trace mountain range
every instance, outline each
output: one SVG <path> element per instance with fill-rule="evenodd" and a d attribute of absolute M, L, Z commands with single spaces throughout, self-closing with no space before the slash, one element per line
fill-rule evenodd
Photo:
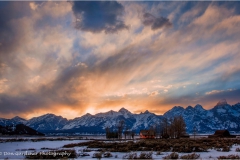
<path fill-rule="evenodd" d="M 169 119 L 175 116 L 183 116 L 186 124 L 186 128 L 188 133 L 192 133 L 194 128 L 196 128 L 197 133 L 209 133 L 219 129 L 227 129 L 233 132 L 240 132 L 240 102 L 234 105 L 230 105 L 225 101 L 223 102 L 219 102 L 216 106 L 209 110 L 204 109 L 200 104 L 196 105 L 195 107 L 189 106 L 186 109 L 180 106 L 176 106 L 162 115 L 157 115 L 146 110 L 144 113 L 134 114 L 122 107 L 118 112 L 112 110 L 104 113 L 100 113 L 93 115 L 88 113 L 80 117 L 75 118 L 71 120 L 66 119 L 61 116 L 57 116 L 53 114 L 47 114 L 27 120 L 17 116 L 11 119 L 0 118 L 0 125 L 5 126 L 15 124 L 24 124 L 40 132 L 45 133 L 104 133 L 106 127 L 114 129 L 117 125 L 120 120 L 123 120 L 125 123 L 125 129 L 133 130 L 138 133 L 142 129 L 146 129 L 159 123 L 164 117 Z"/>

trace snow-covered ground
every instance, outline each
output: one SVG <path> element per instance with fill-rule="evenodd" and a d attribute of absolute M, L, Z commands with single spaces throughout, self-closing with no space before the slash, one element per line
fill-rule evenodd
<path fill-rule="evenodd" d="M 27 153 L 33 152 L 33 151 L 32 150 L 22 151 L 20 150 L 27 149 L 32 149 L 30 148 L 36 149 L 34 152 L 46 151 L 48 150 L 41 150 L 41 148 L 54 148 L 59 149 L 64 145 L 72 143 L 86 142 L 88 140 L 63 140 L 59 141 L 42 141 L 34 142 L 30 141 L 16 142 L 10 142 L 0 143 L 0 159 L 6 159 L 4 158 L 15 159 L 21 159 L 25 157 L 21 154 L 28 152 Z"/>
<path fill-rule="evenodd" d="M 96 135 L 98 136 L 92 136 L 86 135 L 88 136 L 83 135 L 77 136 L 29 136 L 23 135 L 25 136 L 2 136 L 1 135 L 0 140 L 9 139 L 28 139 L 26 140 L 33 139 L 66 139 L 64 140 L 73 139 L 80 139 L 80 138 L 84 139 L 88 138 L 87 139 L 95 138 L 93 139 L 102 139 L 106 137 L 107 136 Z"/>
<path fill-rule="evenodd" d="M 221 152 L 214 150 L 208 150 L 208 152 L 196 152 L 196 154 L 200 154 L 199 160 L 200 159 L 217 159 L 217 157 L 222 156 L 227 156 L 231 154 L 237 155 L 236 154 L 240 156 L 240 152 L 235 152 L 236 148 L 240 148 L 240 144 L 239 146 L 233 146 L 229 152 Z M 117 152 L 112 152 L 110 153 L 114 156 L 110 158 L 110 159 L 123 159 L 123 156 L 129 153 Z M 156 155 L 156 151 L 155 153 L 154 151 L 152 155 L 153 159 L 163 159 L 163 157 L 164 157 L 172 153 L 173 152 L 162 152 L 162 154 L 160 155 Z M 91 156 L 79 157 L 77 158 L 79 159 L 94 159 L 92 158 L 93 154 L 97 151 L 94 151 L 90 152 L 86 152 Z M 81 150 L 87 147 L 75 147 L 75 150 L 79 153 L 81 153 Z M 183 155 L 192 154 L 190 153 L 178 153 L 179 155 L 179 157 Z M 137 151 L 139 152 L 133 152 L 138 154 L 136 155 L 140 155 L 141 151 Z M 105 160 L 109 159 L 109 158 L 103 158 L 101 159 Z"/>
<path fill-rule="evenodd" d="M 0 159 L 6 159 L 4 158 L 15 159 L 22 159 L 24 158 L 23 154 L 26 153 L 43 151 L 46 152 L 50 150 L 41 150 L 41 148 L 48 147 L 46 148 L 65 149 L 61 147 L 66 144 L 84 142 L 89 141 L 87 140 L 60 140 L 58 141 L 45 141 L 33 142 L 29 141 L 19 142 L 10 142 L 0 143 Z M 221 152 L 214 150 L 208 150 L 208 152 L 199 152 L 196 154 L 200 154 L 200 158 L 203 159 L 217 159 L 217 157 L 222 156 L 226 156 L 232 154 L 236 154 L 240 156 L 240 152 L 236 152 L 236 148 L 240 148 L 240 145 L 237 146 L 233 145 L 230 152 Z M 122 159 L 124 155 L 128 154 L 129 153 L 116 152 L 112 152 L 113 157 L 109 158 L 101 158 L 104 159 Z M 161 159 L 171 153 L 172 152 L 162 152 L 162 155 L 156 155 L 156 152 L 153 152 L 153 159 Z M 81 159 L 93 159 L 92 157 L 95 152 L 98 152 L 96 151 L 92 151 L 90 152 L 86 152 L 91 156 L 81 157 L 81 156 L 77 158 Z M 85 149 L 88 147 L 75 147 L 73 148 L 65 148 L 68 149 L 75 149 L 77 153 L 80 153 Z M 33 151 L 29 150 L 23 151 L 23 149 L 29 149 L 33 148 L 37 150 Z M 179 156 L 185 155 L 190 153 L 179 153 Z M 142 152 L 139 151 L 135 153 L 139 154 L 138 155 Z M 93 149 L 96 150 L 98 149 Z"/>

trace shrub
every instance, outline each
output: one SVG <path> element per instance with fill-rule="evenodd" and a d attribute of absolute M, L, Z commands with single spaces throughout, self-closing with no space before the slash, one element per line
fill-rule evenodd
<path fill-rule="evenodd" d="M 102 158 L 102 153 L 101 152 L 98 152 L 94 153 L 92 158 Z"/>
<path fill-rule="evenodd" d="M 226 156 L 222 156 L 216 157 L 219 159 L 240 159 L 240 156 L 239 155 L 235 155 L 231 154 L 231 155 Z"/>
<path fill-rule="evenodd" d="M 240 152 L 240 148 L 236 148 L 236 152 Z"/>
<path fill-rule="evenodd" d="M 162 155 L 162 152 L 161 151 L 157 151 L 156 154 L 157 155 Z"/>
<path fill-rule="evenodd" d="M 141 152 L 141 153 L 138 158 L 139 159 L 152 159 L 152 152 Z"/>
<path fill-rule="evenodd" d="M 222 150 L 224 152 L 229 152 L 230 151 L 230 147 L 226 146 L 224 146 Z"/>
<path fill-rule="evenodd" d="M 137 153 L 133 152 L 131 153 L 129 153 L 123 156 L 123 159 L 152 159 L 152 152 L 141 152 L 139 156 L 138 157 Z"/>
<path fill-rule="evenodd" d="M 86 156 L 91 156 L 87 153 L 83 152 L 78 155 L 83 157 Z"/>
<path fill-rule="evenodd" d="M 129 153 L 123 156 L 123 159 L 137 159 L 137 153 L 133 152 L 131 153 Z"/>
<path fill-rule="evenodd" d="M 183 155 L 179 158 L 182 159 L 197 159 L 201 156 L 199 154 L 193 153 L 191 154 Z"/>
<path fill-rule="evenodd" d="M 164 157 L 162 158 L 165 159 L 178 159 L 179 155 L 176 153 L 175 152 L 171 153 L 171 154 Z"/>
<path fill-rule="evenodd" d="M 106 152 L 105 154 L 104 152 L 104 157 L 112 157 L 112 154 L 110 152 Z"/>
<path fill-rule="evenodd" d="M 91 152 L 91 150 L 87 148 L 82 150 L 84 151 L 82 152 Z"/>

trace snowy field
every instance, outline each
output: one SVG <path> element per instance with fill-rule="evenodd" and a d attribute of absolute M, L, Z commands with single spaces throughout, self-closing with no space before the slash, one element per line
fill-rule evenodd
<path fill-rule="evenodd" d="M 85 149 L 88 147 L 61 148 L 65 145 L 72 143 L 86 142 L 90 140 L 61 140 L 57 141 L 42 141 L 34 142 L 30 141 L 16 142 L 8 142 L 0 143 L 0 159 L 6 159 L 4 158 L 15 159 L 24 159 L 24 155 L 22 154 L 29 154 L 32 152 L 47 152 L 53 149 L 59 150 L 64 149 L 68 150 L 69 149 L 75 149 L 78 154 L 82 153 L 83 149 Z M 214 150 L 208 150 L 208 152 L 197 152 L 197 154 L 200 154 L 200 159 L 217 159 L 217 157 L 222 156 L 226 156 L 232 154 L 239 155 L 240 157 L 240 152 L 236 152 L 236 148 L 240 148 L 240 145 L 236 146 L 234 144 L 229 152 L 222 152 Z M 110 158 L 101 158 L 104 159 L 123 159 L 124 154 L 125 155 L 129 153 L 116 152 L 112 152 L 110 153 L 114 156 Z M 162 155 L 156 155 L 156 152 L 153 152 L 153 159 L 161 159 L 166 156 L 170 154 L 172 152 L 162 152 Z M 90 155 L 88 156 L 83 157 L 79 156 L 78 159 L 92 159 L 93 154 L 97 152 L 97 148 L 95 149 L 90 149 L 95 151 L 87 152 Z M 180 156 L 185 155 L 190 153 L 178 153 Z M 142 153 L 139 150 L 138 152 L 134 152 L 138 154 Z M 49 149 L 40 149 L 42 148 L 51 148 Z M 31 150 L 31 149 L 35 149 L 36 150 Z"/>
<path fill-rule="evenodd" d="M 47 150 L 41 150 L 41 148 L 48 147 L 48 148 L 61 149 L 62 146 L 68 144 L 73 143 L 86 142 L 86 140 L 64 140 L 66 141 L 60 140 L 62 141 L 44 141 L 34 142 L 30 141 L 16 142 L 10 142 L 0 143 L 0 159 L 10 158 L 11 159 L 21 159 L 25 157 L 21 154 L 28 152 L 27 153 L 33 152 L 32 150 L 27 150 L 30 149 L 36 149 L 34 152 L 45 151 L 49 151 Z M 25 151 L 20 151 L 23 150 Z"/>
<path fill-rule="evenodd" d="M 103 139 L 107 136 L 96 135 L 98 136 L 81 135 L 83 136 L 1 136 L 0 140 L 9 139 L 56 139 L 60 138 L 65 139 L 90 139 L 94 138 L 95 139 Z"/>
<path fill-rule="evenodd" d="M 199 160 L 200 159 L 210 159 L 214 160 L 218 158 L 216 157 L 223 156 L 227 156 L 231 154 L 236 154 L 240 156 L 240 152 L 236 152 L 235 150 L 240 147 L 240 146 L 233 146 L 229 152 L 219 152 L 215 150 L 208 150 L 208 152 L 196 152 L 196 154 L 200 154 Z M 111 159 L 123 159 L 123 156 L 129 153 L 116 152 L 112 152 L 113 157 L 110 158 Z M 162 152 L 162 155 L 156 155 L 156 152 L 153 152 L 153 156 L 152 154 L 153 159 L 163 159 L 163 157 L 164 157 L 172 153 L 173 152 Z M 93 159 L 92 157 L 95 152 L 96 151 L 91 151 L 93 152 L 86 152 L 91 156 L 82 157 L 78 157 L 78 159 Z M 76 151 L 80 152 L 84 147 L 75 147 Z M 178 153 L 180 158 L 180 156 L 189 154 L 191 153 Z M 136 152 L 133 153 L 136 153 L 138 155 L 142 152 L 140 151 Z M 108 158 L 100 158 L 105 160 L 110 159 Z"/>

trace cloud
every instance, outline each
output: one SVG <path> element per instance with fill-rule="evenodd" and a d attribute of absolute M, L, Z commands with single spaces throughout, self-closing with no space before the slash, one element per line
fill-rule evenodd
<path fill-rule="evenodd" d="M 76 23 L 75 28 L 80 30 L 93 32 L 94 33 L 98 33 L 102 31 L 106 33 L 115 33 L 122 30 L 130 28 L 121 20 L 121 16 L 123 15 L 124 11 L 124 7 L 119 2 L 113 1 L 74 1 L 72 7 L 73 12 L 76 18 Z"/>
<path fill-rule="evenodd" d="M 169 19 L 162 17 L 156 17 L 149 13 L 144 13 L 142 17 L 142 23 L 146 26 L 151 26 L 151 29 L 154 30 L 161 29 L 159 28 L 166 27 L 171 27 L 172 25 L 172 24 L 169 20 Z"/>
<path fill-rule="evenodd" d="M 75 65 L 77 67 L 82 67 L 87 68 L 88 66 L 84 63 L 80 62 Z"/>
<path fill-rule="evenodd" d="M 36 10 L 38 7 L 38 5 L 36 3 L 32 2 L 30 2 L 29 5 L 32 10 Z"/>
<path fill-rule="evenodd" d="M 0 79 L 0 93 L 2 93 L 6 90 L 8 86 L 5 84 L 8 80 L 6 79 Z"/>
<path fill-rule="evenodd" d="M 30 7 L 26 4 L 29 2 L 1 2 L 0 11 L 0 44 L 1 42 L 0 49 L 0 63 L 4 61 L 5 60 L 9 60 L 13 58 L 11 52 L 17 48 L 21 42 L 25 40 L 25 36 L 22 31 L 23 31 L 22 25 L 18 20 L 28 15 L 30 11 Z"/>
<path fill-rule="evenodd" d="M 225 92 L 222 90 L 213 90 L 209 92 L 206 92 L 206 95 L 217 94 L 218 93 Z"/>
<path fill-rule="evenodd" d="M 218 92 L 215 92 L 202 97 L 201 100 L 203 103 L 207 103 L 212 104 L 206 107 L 209 108 L 213 107 L 216 103 L 222 99 L 226 99 L 229 104 L 235 104 L 239 102 L 240 102 L 239 96 L 240 94 L 240 89 L 230 89 L 222 91 Z"/>
<path fill-rule="evenodd" d="M 3 37 L 0 42 L 1 59 L 0 66 L 0 102 L 1 112 L 0 117 L 6 117 L 10 114 L 18 115 L 34 113 L 56 112 L 64 109 L 78 112 L 79 116 L 85 112 L 90 105 L 95 110 L 119 108 L 126 105 L 131 111 L 137 108 L 144 110 L 151 107 L 155 111 L 166 111 L 175 105 L 189 106 L 199 103 L 211 107 L 220 99 L 225 98 L 232 104 L 239 99 L 237 90 L 230 92 L 229 88 L 239 88 L 239 41 L 239 30 L 235 24 L 239 24 L 239 15 L 233 15 L 232 10 L 216 6 L 204 7 L 192 15 L 188 12 L 181 20 L 173 21 L 181 17 L 182 13 L 172 14 L 173 10 L 165 10 L 164 17 L 157 18 L 152 15 L 158 15 L 158 10 L 154 4 L 149 10 L 152 14 L 146 13 L 145 18 L 140 19 L 137 13 L 150 3 L 130 2 L 86 2 L 79 2 L 65 3 L 45 2 L 37 7 L 35 11 L 26 1 L 25 10 L 17 12 L 19 5 L 6 3 L 6 10 L 0 8 L 1 16 L 0 32 Z M 70 25 L 78 15 L 79 30 L 89 32 L 79 32 Z M 169 27 L 172 22 L 175 27 L 162 33 L 160 28 Z M 119 23 L 124 25 L 131 24 L 131 28 L 127 30 L 118 26 Z M 96 12 L 90 7 L 89 3 L 96 3 Z M 209 23 L 209 17 L 216 18 L 215 23 Z M 221 91 L 214 94 L 205 94 L 214 90 Z M 117 32 L 122 30 L 121 34 L 104 34 Z M 171 2 L 165 2 L 168 6 L 173 6 Z M 177 3 L 182 6 L 182 2 L 174 2 L 174 7 Z M 117 28 L 111 31 L 111 26 Z M 98 16 L 106 17 L 101 20 Z M 174 25 L 182 22 L 181 26 Z M 153 2 L 158 5 L 162 2 Z M 3 14 L 8 15 L 6 19 Z M 111 5 L 112 9 L 107 10 Z M 93 25 L 95 23 L 100 25 Z"/>
<path fill-rule="evenodd" d="M 155 91 L 151 93 L 150 92 L 149 96 L 154 96 L 158 95 L 158 91 Z"/>
<path fill-rule="evenodd" d="M 16 25 L 18 24 L 13 22 L 14 19 L 15 21 L 22 18 L 26 16 L 30 13 L 30 9 L 28 5 L 27 6 L 28 2 L 1 2 L 0 11 L 0 35 L 1 33 L 0 40 L 1 45 L 0 50 L 1 53 L 4 49 L 6 51 L 10 50 L 12 48 L 16 48 L 13 46 L 18 44 L 17 43 L 19 40 L 20 36 L 22 36 L 24 35 L 20 33 L 17 31 L 21 31 L 21 27 L 17 29 Z"/>

